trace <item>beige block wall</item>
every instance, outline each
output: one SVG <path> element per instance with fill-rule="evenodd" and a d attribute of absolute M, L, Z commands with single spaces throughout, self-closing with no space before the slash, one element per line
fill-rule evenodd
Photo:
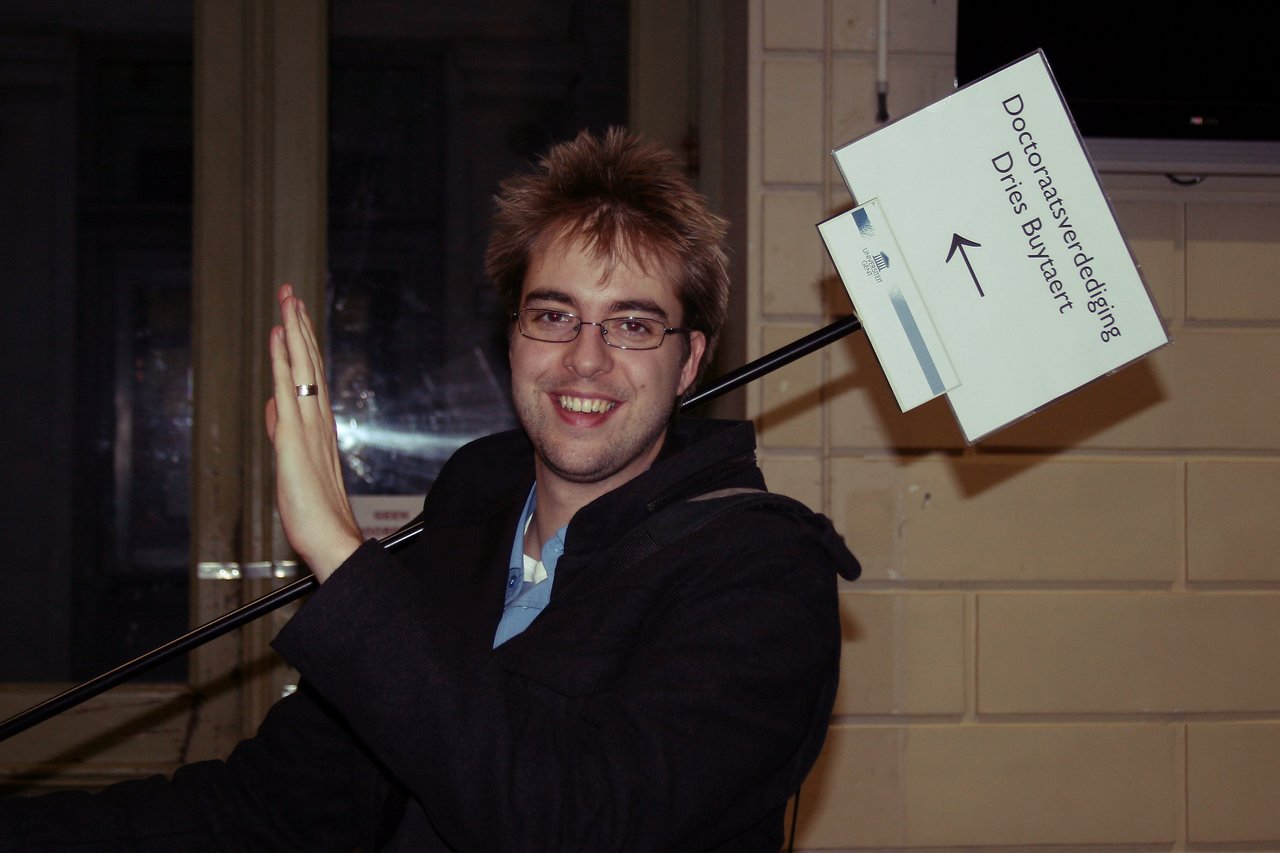
<path fill-rule="evenodd" d="M 855 335 L 751 385 L 747 404 L 761 431 L 761 459 L 771 485 L 828 513 L 864 563 L 864 579 L 842 589 L 843 676 L 827 745 L 800 798 L 797 848 L 832 850 L 1062 849 L 1087 850 L 1280 850 L 1280 409 L 1274 378 L 1280 363 L 1280 178 L 1212 176 L 1195 187 L 1177 187 L 1160 175 L 1107 174 L 1102 179 L 1174 344 L 973 447 L 965 447 L 944 401 L 900 413 L 864 336 Z M 833 148 L 875 128 L 876 0 L 750 0 L 747 283 L 750 357 L 766 353 L 850 311 L 813 226 L 851 203 L 828 155 Z M 890 113 L 896 117 L 946 94 L 952 83 L 956 0 L 890 0 Z"/>

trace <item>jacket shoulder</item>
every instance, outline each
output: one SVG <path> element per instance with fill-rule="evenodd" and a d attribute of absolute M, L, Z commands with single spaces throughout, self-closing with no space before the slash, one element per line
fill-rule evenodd
<path fill-rule="evenodd" d="M 860 565 L 828 518 L 811 510 L 802 502 L 784 495 L 751 488 L 729 488 L 699 496 L 665 511 L 686 516 L 697 513 L 697 519 L 670 526 L 667 543 L 696 532 L 712 541 L 719 541 L 728 552 L 790 551 L 801 543 L 809 543 L 812 547 L 810 553 L 824 555 L 820 561 L 830 566 L 833 571 L 849 581 L 860 576 Z"/>
<path fill-rule="evenodd" d="M 533 480 L 533 452 L 527 436 L 520 430 L 511 430 L 478 438 L 462 446 L 446 462 L 428 491 L 423 510 L 423 519 L 444 521 L 463 520 L 488 513 L 496 505 L 505 503 L 523 490 L 526 494 Z"/>

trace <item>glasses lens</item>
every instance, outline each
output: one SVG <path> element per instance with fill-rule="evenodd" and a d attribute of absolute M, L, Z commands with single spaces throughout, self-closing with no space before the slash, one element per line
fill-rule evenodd
<path fill-rule="evenodd" d="M 665 325 L 655 319 L 628 317 L 605 319 L 601 324 L 605 333 L 605 343 L 615 347 L 633 349 L 645 349 L 658 347 L 662 342 L 665 332 Z"/>
<path fill-rule="evenodd" d="M 552 342 L 564 342 L 572 340 L 576 336 L 579 323 L 574 314 L 543 309 L 524 309 L 519 314 L 520 324 L 522 332 L 535 339 Z"/>

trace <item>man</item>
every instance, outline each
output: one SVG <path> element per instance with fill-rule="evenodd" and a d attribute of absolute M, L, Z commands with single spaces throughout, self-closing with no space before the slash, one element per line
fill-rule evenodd
<path fill-rule="evenodd" d="M 122 784 L 97 795 L 53 795 L 0 820 L 27 850 L 82 840 L 86 849 L 135 849 L 475 850 L 778 850 L 785 804 L 817 757 L 833 702 L 840 640 L 834 576 L 856 577 L 857 565 L 826 520 L 785 499 L 763 497 L 750 424 L 672 420 L 678 404 L 709 360 L 728 300 L 722 225 L 683 179 L 671 155 L 617 130 L 554 147 L 535 172 L 503 183 L 486 267 L 507 302 L 513 399 L 523 429 L 474 441 L 448 461 L 424 503 L 423 532 L 396 557 L 360 538 L 343 490 L 320 354 L 304 308 L 287 285 L 280 292 L 282 324 L 270 337 L 275 392 L 266 419 L 277 453 L 279 506 L 287 537 L 323 584 L 275 640 L 276 649 L 303 674 L 303 688 L 274 707 L 257 735 L 225 760 L 182 767 L 173 778 Z"/>

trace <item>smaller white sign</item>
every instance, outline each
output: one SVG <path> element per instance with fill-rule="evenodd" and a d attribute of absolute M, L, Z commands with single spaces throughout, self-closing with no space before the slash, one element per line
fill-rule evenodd
<path fill-rule="evenodd" d="M 849 295 L 859 318 L 885 373 L 900 408 L 905 412 L 958 386 L 959 381 L 903 255 L 876 200 L 820 223 L 818 228 Z"/>
<path fill-rule="evenodd" d="M 364 537 L 382 539 L 398 531 L 419 515 L 422 510 L 425 495 L 352 495 L 349 499 L 358 524 Z"/>

